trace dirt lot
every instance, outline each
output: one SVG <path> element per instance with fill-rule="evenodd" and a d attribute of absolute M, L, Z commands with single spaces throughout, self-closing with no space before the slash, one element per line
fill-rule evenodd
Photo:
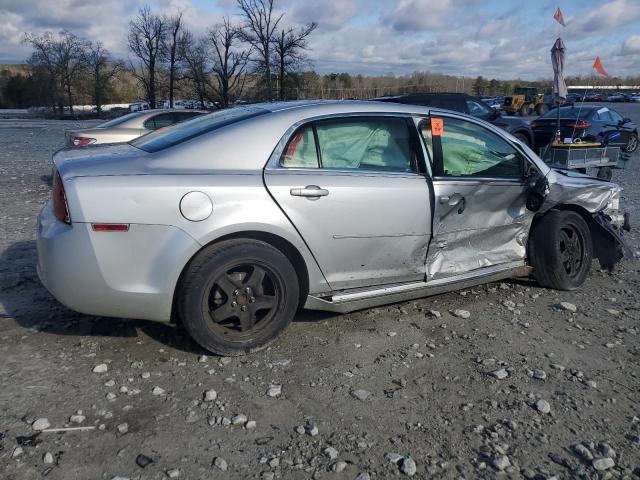
<path fill-rule="evenodd" d="M 4 479 L 123 479 L 203 478 L 384 479 L 416 474 L 414 478 L 638 478 L 640 474 L 640 274 L 638 260 L 626 259 L 612 275 L 599 271 L 596 262 L 585 286 L 574 293 L 541 289 L 532 282 L 509 282 L 346 315 L 300 313 L 283 338 L 267 351 L 233 360 L 205 355 L 178 327 L 141 321 L 86 317 L 63 308 L 40 285 L 35 270 L 35 216 L 49 194 L 50 156 L 62 143 L 64 129 L 75 125 L 70 122 L 0 120 L 0 477 Z M 634 225 L 640 225 L 640 157 L 636 155 L 627 171 L 616 171 L 613 178 L 625 188 L 623 199 Z M 640 124 L 640 105 L 613 106 Z M 33 428 L 45 423 L 51 428 L 91 427 L 83 430 L 35 433 Z M 638 229 L 627 237 L 636 256 L 640 253 Z M 456 308 L 471 312 L 467 320 L 451 314 Z M 557 308 L 561 301 L 575 305 L 576 312 Z"/>

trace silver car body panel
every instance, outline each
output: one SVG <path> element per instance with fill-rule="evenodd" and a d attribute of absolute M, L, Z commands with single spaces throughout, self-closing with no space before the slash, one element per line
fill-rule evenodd
<path fill-rule="evenodd" d="M 277 159 L 297 125 L 320 118 L 360 115 L 429 116 L 428 107 L 372 102 L 336 101 L 261 105 L 268 112 L 196 137 L 152 154 L 126 144 L 60 150 L 53 159 L 63 181 L 73 225 L 58 223 L 47 205 L 40 214 L 38 229 L 39 271 L 45 285 L 66 305 L 89 314 L 168 320 L 179 275 L 194 254 L 204 246 L 223 238 L 257 232 L 277 236 L 292 245 L 302 257 L 309 277 L 309 294 L 305 307 L 345 311 L 433 294 L 522 273 L 526 263 L 526 243 L 534 214 L 523 209 L 527 184 L 496 179 L 452 182 L 411 173 L 332 171 L 278 168 Z M 483 121 L 450 112 L 437 113 L 480 124 L 515 145 L 549 182 L 549 193 L 542 210 L 562 204 L 576 205 L 592 213 L 610 208 L 620 189 L 611 183 L 575 174 L 566 175 L 553 170 L 511 135 Z M 180 212 L 180 200 L 189 192 L 202 192 L 211 200 L 212 212 L 204 221 L 188 221 Z M 464 213 L 453 215 L 439 199 L 462 191 L 469 200 Z M 290 196 L 290 190 L 316 184 L 330 191 L 319 200 Z M 129 223 L 129 232 L 93 232 L 91 223 Z M 431 195 L 436 202 L 431 212 Z"/>

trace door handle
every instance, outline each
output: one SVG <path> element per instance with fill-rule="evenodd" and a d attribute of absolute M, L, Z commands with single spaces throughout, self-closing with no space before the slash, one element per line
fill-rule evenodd
<path fill-rule="evenodd" d="M 329 193 L 329 191 L 320 187 L 316 185 L 308 185 L 303 188 L 294 188 L 289 191 L 292 196 L 297 196 L 311 198 L 316 198 L 323 196 L 327 196 Z"/>
<path fill-rule="evenodd" d="M 458 193 L 456 193 L 450 196 L 441 196 L 439 199 L 439 203 L 444 205 L 445 204 L 450 207 L 454 207 L 458 206 L 459 207 L 457 211 L 458 214 L 462 214 L 464 211 L 466 206 L 466 202 L 465 197 Z"/>

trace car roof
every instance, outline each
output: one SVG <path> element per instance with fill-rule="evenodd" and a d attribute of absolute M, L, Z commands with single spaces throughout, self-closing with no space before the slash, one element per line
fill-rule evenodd
<path fill-rule="evenodd" d="M 390 103 L 367 100 L 302 100 L 296 101 L 265 103 L 252 104 L 247 106 L 263 109 L 273 113 L 286 112 L 291 111 L 296 117 L 298 114 L 302 117 L 334 113 L 347 113 L 351 112 L 366 113 L 383 113 L 387 112 L 392 113 L 429 113 L 429 108 L 424 106 L 394 103 Z"/>

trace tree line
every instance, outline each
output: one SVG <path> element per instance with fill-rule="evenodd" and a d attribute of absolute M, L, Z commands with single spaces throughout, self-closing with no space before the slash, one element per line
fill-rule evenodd
<path fill-rule="evenodd" d="M 40 35 L 25 33 L 22 41 L 34 50 L 26 63 L 31 67 L 29 74 L 4 72 L 0 74 L 3 104 L 16 107 L 35 103 L 51 107 L 61 116 L 68 112 L 72 114 L 78 99 L 89 99 L 100 115 L 104 102 L 118 96 L 113 83 L 122 83 L 122 77 L 134 78 L 137 89 L 153 109 L 163 97 L 168 98 L 169 107 L 173 107 L 177 94 L 194 96 L 202 103 L 225 108 L 242 97 L 250 86 L 252 99 L 271 101 L 276 98 L 285 101 L 296 86 L 298 73 L 311 65 L 308 55 L 308 39 L 318 26 L 315 22 L 297 26 L 284 26 L 284 13 L 277 13 L 273 0 L 236 0 L 238 22 L 226 15 L 219 24 L 211 26 L 204 35 L 197 36 L 188 29 L 181 12 L 171 16 L 157 14 L 148 6 L 142 6 L 129 24 L 127 43 L 132 59 L 129 63 L 114 57 L 101 42 L 81 38 L 66 29 L 56 34 L 50 32 Z"/>

